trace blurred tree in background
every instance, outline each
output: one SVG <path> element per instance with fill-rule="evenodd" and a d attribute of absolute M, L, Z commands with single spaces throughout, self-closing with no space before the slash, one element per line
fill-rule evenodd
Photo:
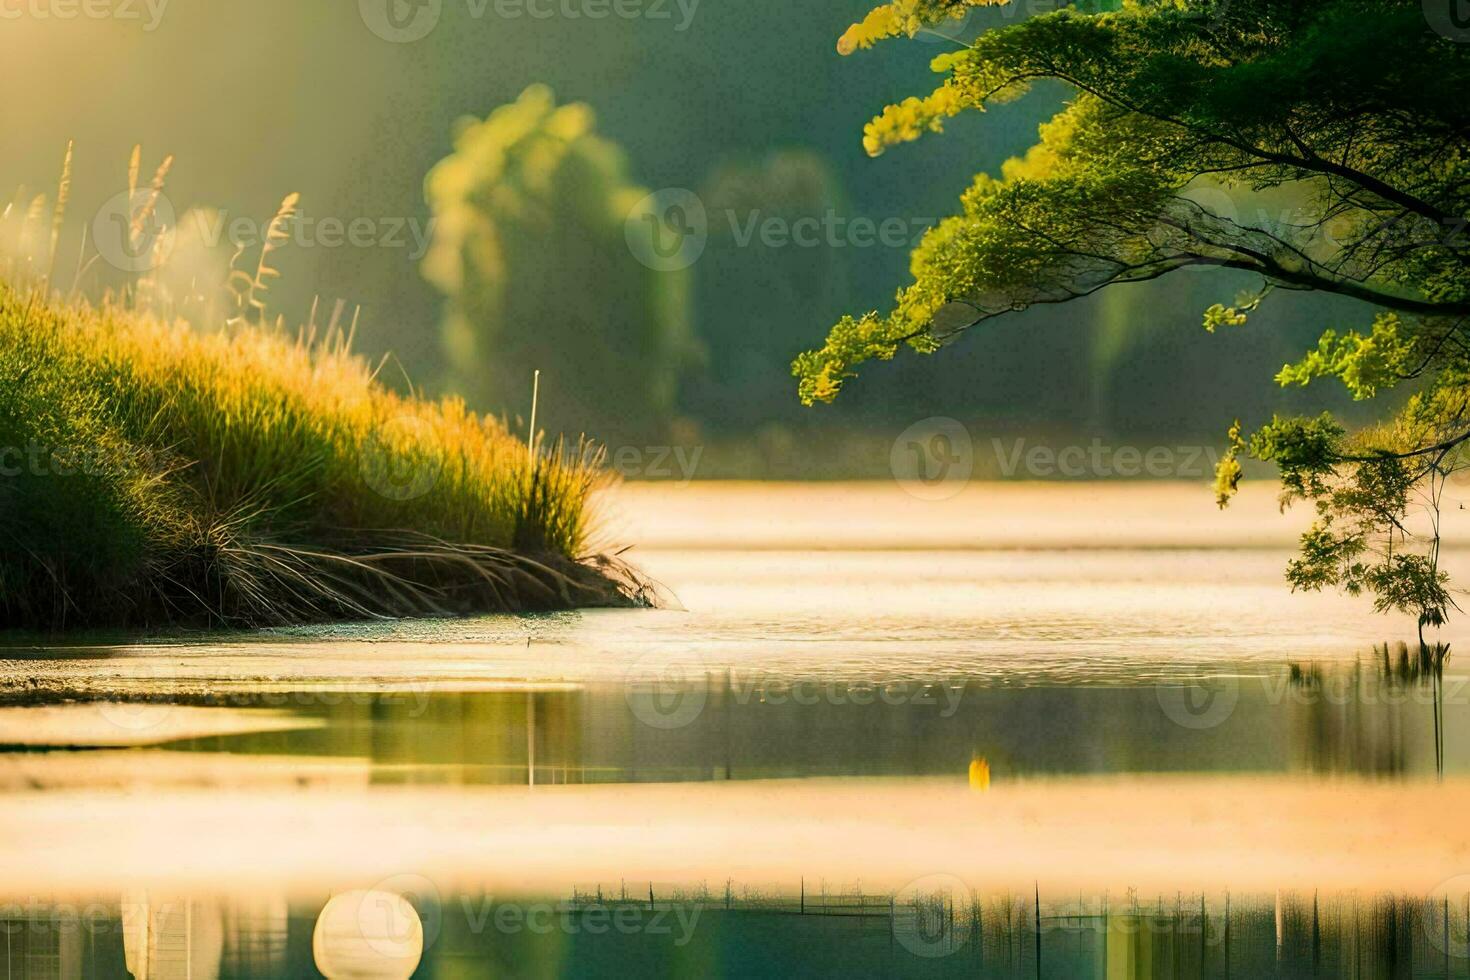
<path fill-rule="evenodd" d="M 424 275 L 448 297 L 443 328 L 449 384 L 479 408 L 529 404 L 533 369 L 543 371 L 543 403 L 538 421 L 550 433 L 594 433 L 605 442 L 661 438 L 674 418 L 678 381 L 697 351 L 689 326 L 688 275 L 681 270 L 657 271 L 641 264 L 625 243 L 625 218 L 648 193 L 629 180 L 624 154 L 616 144 L 595 134 L 593 110 L 581 102 L 557 106 L 549 88 L 532 85 L 512 103 L 497 108 L 485 120 L 465 119 L 456 128 L 453 153 L 435 166 L 425 180 L 434 222 L 432 244 L 423 264 Z"/>
<path fill-rule="evenodd" d="M 799 406 L 790 397 L 785 367 L 801 342 L 793 324 L 820 322 L 845 300 L 851 264 L 847 252 L 826 231 L 846 206 L 831 167 L 817 152 L 784 148 L 755 161 L 729 161 L 717 165 L 699 192 L 707 211 L 709 243 L 696 269 L 700 334 L 709 352 L 707 370 L 683 393 L 684 406 L 714 429 L 731 431 L 798 414 Z"/>

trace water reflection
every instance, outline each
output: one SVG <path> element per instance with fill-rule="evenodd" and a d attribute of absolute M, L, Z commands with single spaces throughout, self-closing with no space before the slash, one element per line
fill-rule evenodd
<path fill-rule="evenodd" d="M 138 980 L 209 980 L 218 976 L 224 945 L 223 916 L 217 902 L 180 896 L 158 896 L 138 892 L 123 895 L 121 924 L 125 964 L 129 973 Z"/>
<path fill-rule="evenodd" d="M 1470 691 L 1465 677 L 1409 667 L 1392 657 L 1346 664 L 1293 664 L 1274 670 L 1226 668 L 1206 676 L 1144 666 L 1132 684 L 1000 686 L 964 676 L 857 678 L 708 673 L 654 681 L 533 685 L 517 690 L 349 692 L 318 690 L 235 693 L 195 702 L 248 711 L 293 712 L 300 726 L 182 739 L 167 743 L 165 756 L 196 752 L 295 760 L 300 767 L 328 762 L 372 784 L 549 784 L 746 779 L 768 777 L 946 775 L 964 778 L 974 759 L 984 758 L 994 780 L 1040 775 L 1214 771 L 1426 777 L 1470 770 Z M 31 757 L 28 771 L 45 785 L 46 765 Z"/>
<path fill-rule="evenodd" d="M 1404 896 L 1279 892 L 1269 895 L 1216 894 L 1048 896 L 1043 892 L 977 894 L 955 880 L 887 894 L 807 889 L 798 894 L 759 894 L 729 883 L 722 893 L 694 892 L 657 898 L 617 893 L 506 899 L 481 894 L 405 895 L 382 889 L 353 889 L 322 900 L 239 899 L 133 894 L 84 906 L 31 901 L 25 913 L 2 916 L 8 979 L 310 977 L 345 978 L 603 976 L 711 976 L 1064 977 L 1130 980 L 1281 977 L 1416 978 L 1470 976 L 1466 895 Z"/>
<path fill-rule="evenodd" d="M 202 980 L 222 976 L 282 976 L 286 964 L 289 911 L 284 896 L 240 897 L 225 901 L 170 892 L 137 890 L 124 893 L 117 911 L 116 932 L 121 936 L 124 965 L 135 980 Z M 56 916 L 58 936 L 85 932 L 93 961 L 108 961 L 108 945 L 99 952 L 96 939 L 110 935 L 110 909 L 94 903 L 81 921 L 85 930 L 65 929 L 65 916 Z M 95 968 L 76 975 L 93 975 Z"/>
<path fill-rule="evenodd" d="M 1469 690 L 1456 668 L 1369 643 L 1413 633 L 1413 624 L 1337 595 L 1291 595 L 1280 583 L 1286 552 L 1194 547 L 1278 540 L 1218 524 L 1207 494 L 1190 487 L 1167 499 L 1132 488 L 981 489 L 946 518 L 864 490 L 800 489 L 803 534 L 791 536 L 791 509 L 767 488 L 660 496 L 649 526 L 678 530 L 678 511 L 699 510 L 679 533 L 694 548 L 644 554 L 645 569 L 677 592 L 686 609 L 342 625 L 128 644 L 9 645 L 0 667 L 0 807 L 7 832 L 0 889 L 7 976 L 30 977 L 978 976 L 987 978 L 1470 977 L 1465 887 L 1415 895 L 1206 892 L 1199 888 L 1314 881 L 1419 889 L 1463 864 L 1465 835 L 1455 819 L 1470 791 Z M 1149 893 L 1060 894 L 1047 883 L 1147 882 Z M 93 902 L 2 895 L 62 885 L 107 893 Z M 731 781 L 724 785 L 560 788 L 562 784 Z M 844 550 L 830 550 L 834 492 L 840 497 Z M 135 880 L 169 883 L 170 891 L 120 892 Z M 404 868 L 460 876 L 437 887 Z M 1267 493 L 1259 514 L 1280 517 Z"/>
<path fill-rule="evenodd" d="M 1358 661 L 1349 669 L 1328 670 L 1317 664 L 1290 664 L 1288 676 L 1293 699 L 1298 705 L 1299 742 L 1308 752 L 1303 765 L 1311 771 L 1399 775 L 1424 769 L 1428 760 L 1421 757 L 1426 715 L 1434 772 L 1443 777 L 1445 766 L 1446 705 L 1444 671 L 1447 647 L 1428 648 L 1411 655 L 1407 644 L 1400 643 L 1395 655 L 1385 643 L 1368 662 Z M 1458 720 L 1465 712 L 1465 678 L 1452 678 L 1454 695 L 1449 705 Z M 1405 738 L 1406 725 L 1414 734 Z"/>

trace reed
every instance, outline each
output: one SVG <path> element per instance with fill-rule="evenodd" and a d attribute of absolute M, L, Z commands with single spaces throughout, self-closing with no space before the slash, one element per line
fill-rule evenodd
<path fill-rule="evenodd" d="M 48 285 L 53 279 L 57 252 L 66 211 L 69 202 L 72 172 L 73 143 L 69 141 L 63 161 L 61 175 L 58 182 L 57 198 L 53 211 L 45 277 L 45 281 Z"/>

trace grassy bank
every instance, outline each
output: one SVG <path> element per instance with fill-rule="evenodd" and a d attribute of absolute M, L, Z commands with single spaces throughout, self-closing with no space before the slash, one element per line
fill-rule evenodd
<path fill-rule="evenodd" d="M 533 468 L 525 442 L 455 401 L 432 403 L 399 396 L 383 387 L 340 330 L 237 326 L 211 334 L 122 306 L 70 304 L 0 285 L 0 627 L 46 629 L 80 626 L 261 625 L 348 618 L 550 608 L 626 603 L 633 591 L 615 561 L 588 557 L 588 494 L 602 476 L 582 455 L 543 453 Z"/>

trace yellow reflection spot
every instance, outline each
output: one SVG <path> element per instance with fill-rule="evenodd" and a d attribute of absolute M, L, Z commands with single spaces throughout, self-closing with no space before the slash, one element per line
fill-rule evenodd
<path fill-rule="evenodd" d="M 991 779 L 990 766 L 985 758 L 975 755 L 969 766 L 969 784 L 971 788 L 980 791 L 989 790 Z"/>

